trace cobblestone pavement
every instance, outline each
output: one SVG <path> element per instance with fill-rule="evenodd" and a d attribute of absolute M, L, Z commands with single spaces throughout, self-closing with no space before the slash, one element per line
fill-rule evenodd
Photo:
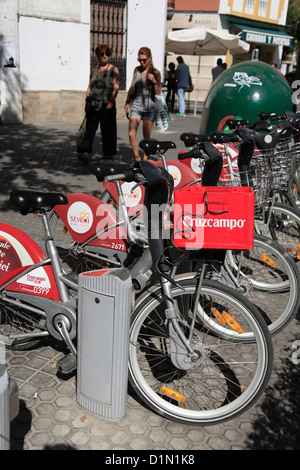
<path fill-rule="evenodd" d="M 236 419 L 223 424 L 211 426 L 196 426 L 179 424 L 168 420 L 149 411 L 129 390 L 125 417 L 116 422 L 106 421 L 91 414 L 76 402 L 76 376 L 65 379 L 59 376 L 55 365 L 63 353 L 60 345 L 47 340 L 31 350 L 15 352 L 7 351 L 6 358 L 9 374 L 18 382 L 20 401 L 20 412 L 11 425 L 11 449 L 37 450 L 48 449 L 104 450 L 109 451 L 125 450 L 172 451 L 210 450 L 299 449 L 299 432 L 300 364 L 298 351 L 300 342 L 299 316 L 285 330 L 274 337 L 275 358 L 273 372 L 268 388 L 259 401 L 252 408 Z M 14 187 L 37 187 L 64 192 L 88 192 L 95 195 L 99 194 L 99 184 L 86 168 L 77 161 L 74 150 L 74 141 L 78 124 L 61 123 L 44 126 L 24 125 L 0 126 L 1 185 L 0 202 L 0 221 L 16 225 L 40 242 L 39 220 L 33 216 L 21 217 L 8 203 L 9 191 Z M 199 131 L 199 117 L 173 116 L 168 134 L 161 135 L 154 132 L 152 137 L 176 141 L 178 151 L 182 146 L 179 139 L 180 131 Z M 118 137 L 119 153 L 124 161 L 130 161 L 131 156 L 127 134 L 127 121 L 118 121 Z M 102 152 L 99 137 L 96 143 L 96 152 Z M 177 154 L 173 151 L 169 158 L 175 159 Z"/>

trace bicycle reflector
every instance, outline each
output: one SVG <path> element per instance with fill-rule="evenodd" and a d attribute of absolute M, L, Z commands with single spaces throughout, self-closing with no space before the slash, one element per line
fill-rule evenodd
<path fill-rule="evenodd" d="M 222 325 L 228 324 L 231 328 L 239 334 L 243 333 L 244 331 L 243 329 L 237 321 L 228 313 L 226 311 L 220 312 L 215 308 L 213 307 L 211 310 L 214 315 Z"/>
<path fill-rule="evenodd" d="M 259 253 L 259 256 L 262 261 L 266 264 L 273 268 L 275 268 L 277 267 L 277 263 L 268 256 L 263 253 Z"/>
<path fill-rule="evenodd" d="M 186 397 L 178 392 L 177 392 L 174 390 L 169 388 L 169 387 L 164 386 L 160 388 L 160 392 L 172 399 L 178 402 L 186 403 Z"/>

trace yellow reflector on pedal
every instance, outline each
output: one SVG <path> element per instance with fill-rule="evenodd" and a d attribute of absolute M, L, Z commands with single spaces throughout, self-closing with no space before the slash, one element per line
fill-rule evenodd
<path fill-rule="evenodd" d="M 164 386 L 160 388 L 161 393 L 162 393 L 171 398 L 179 402 L 185 403 L 186 401 L 186 400 L 185 396 L 184 396 L 178 392 L 165 386 Z"/>
<path fill-rule="evenodd" d="M 277 265 L 271 258 L 266 255 L 262 253 L 260 253 L 259 256 L 262 261 L 272 267 L 275 268 L 277 267 Z"/>
<path fill-rule="evenodd" d="M 68 230 L 66 226 L 64 226 L 62 230 L 62 235 L 66 235 L 68 231 Z"/>
<path fill-rule="evenodd" d="M 224 325 L 226 323 L 235 331 L 240 334 L 244 332 L 243 328 L 240 325 L 230 314 L 225 311 L 224 310 L 221 314 L 215 307 L 212 307 L 211 311 L 221 324 Z"/>
<path fill-rule="evenodd" d="M 300 260 L 300 243 L 298 243 L 297 248 L 297 259 Z"/>

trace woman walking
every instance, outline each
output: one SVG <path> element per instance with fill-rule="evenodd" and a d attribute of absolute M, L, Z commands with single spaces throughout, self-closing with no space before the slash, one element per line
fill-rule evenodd
<path fill-rule="evenodd" d="M 140 122 L 143 121 L 143 135 L 144 139 L 150 139 L 153 125 L 155 118 L 155 95 L 161 95 L 161 75 L 159 71 L 155 69 L 152 60 L 151 50 L 146 47 L 141 47 L 138 53 L 138 60 L 141 65 L 135 68 L 131 85 L 127 97 L 125 107 L 125 111 L 129 118 L 129 139 L 134 155 L 134 161 L 140 160 L 137 137 L 137 133 Z M 143 159 L 146 159 L 145 154 Z"/>
<path fill-rule="evenodd" d="M 92 151 L 92 147 L 96 132 L 100 123 L 103 153 L 104 157 L 109 157 L 117 153 L 117 135 L 116 112 L 115 102 L 119 89 L 119 70 L 108 61 L 111 55 L 111 50 L 108 45 L 104 44 L 97 47 L 95 52 L 99 63 L 91 70 L 89 85 L 87 91 L 86 105 L 85 108 L 87 121 L 86 126 L 86 130 L 82 142 L 77 146 L 78 159 L 87 161 Z"/>

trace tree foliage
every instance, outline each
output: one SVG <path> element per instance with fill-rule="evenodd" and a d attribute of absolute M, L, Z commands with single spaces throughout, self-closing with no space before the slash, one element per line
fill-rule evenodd
<path fill-rule="evenodd" d="M 288 9 L 285 30 L 285 32 L 294 38 L 293 45 L 293 50 L 297 49 L 298 48 L 300 29 L 300 0 L 289 0 L 289 4 Z"/>

